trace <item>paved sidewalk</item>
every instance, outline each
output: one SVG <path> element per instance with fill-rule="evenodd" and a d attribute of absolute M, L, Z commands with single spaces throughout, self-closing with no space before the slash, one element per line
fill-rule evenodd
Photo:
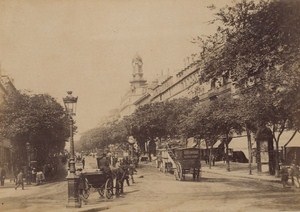
<path fill-rule="evenodd" d="M 215 163 L 215 166 L 211 166 L 211 168 L 208 167 L 210 166 L 203 161 L 201 161 L 202 167 L 202 175 L 205 176 L 205 173 L 211 173 L 229 176 L 245 178 L 252 179 L 267 181 L 272 182 L 281 183 L 281 178 L 276 178 L 278 177 L 273 176 L 266 172 L 258 173 L 256 168 L 256 164 L 252 164 L 252 173 L 250 176 L 249 171 L 249 164 L 247 163 L 241 163 L 231 162 L 230 165 L 230 170 L 232 171 L 227 171 L 226 167 L 226 163 L 222 162 L 224 161 L 219 161 Z M 155 160 L 151 161 L 153 162 L 145 162 L 148 163 L 152 166 L 156 167 Z"/>
<path fill-rule="evenodd" d="M 274 176 L 272 176 L 267 173 L 263 172 L 262 173 L 258 173 L 255 166 L 253 167 L 252 168 L 252 172 L 251 176 L 249 173 L 249 169 L 248 164 L 238 163 L 233 163 L 235 162 L 230 163 L 231 171 L 227 171 L 226 168 L 226 164 L 222 162 L 216 162 L 215 166 L 211 166 L 211 170 L 207 164 L 203 164 L 202 167 L 202 172 L 219 174 L 229 176 L 240 177 L 244 178 L 260 180 L 274 182 L 280 183 L 281 178 L 277 178 Z"/>

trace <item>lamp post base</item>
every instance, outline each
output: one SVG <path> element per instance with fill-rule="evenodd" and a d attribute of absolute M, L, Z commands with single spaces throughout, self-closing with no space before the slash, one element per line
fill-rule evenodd
<path fill-rule="evenodd" d="M 80 208 L 81 206 L 81 202 L 79 196 L 78 187 L 79 181 L 79 177 L 73 173 L 69 173 L 67 177 L 68 187 L 68 202 L 66 206 L 68 208 Z"/>

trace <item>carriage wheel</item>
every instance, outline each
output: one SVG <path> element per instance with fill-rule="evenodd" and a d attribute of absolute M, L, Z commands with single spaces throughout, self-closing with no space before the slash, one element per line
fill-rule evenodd
<path fill-rule="evenodd" d="M 111 178 L 108 178 L 105 185 L 105 191 L 104 189 L 105 196 L 107 199 L 111 199 L 113 195 L 113 182 Z"/>

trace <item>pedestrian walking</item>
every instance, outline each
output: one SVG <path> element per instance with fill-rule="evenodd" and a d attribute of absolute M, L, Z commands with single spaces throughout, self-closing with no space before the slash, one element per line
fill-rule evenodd
<path fill-rule="evenodd" d="M 86 168 L 85 167 L 85 158 L 83 156 L 82 163 L 82 169 Z"/>
<path fill-rule="evenodd" d="M 18 175 L 17 174 L 16 185 L 15 190 L 17 190 L 17 188 L 21 185 L 22 186 L 22 190 L 24 190 L 24 183 L 23 179 L 24 177 L 23 172 L 21 169 Z"/>
<path fill-rule="evenodd" d="M 5 167 L 0 164 L 0 176 L 1 186 L 4 186 L 4 182 L 6 177 L 6 174 Z"/>

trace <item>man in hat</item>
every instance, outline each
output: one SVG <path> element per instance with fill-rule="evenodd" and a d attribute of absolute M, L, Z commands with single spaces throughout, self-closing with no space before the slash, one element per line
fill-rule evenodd
<path fill-rule="evenodd" d="M 101 158 L 99 159 L 98 163 L 99 169 L 105 173 L 109 174 L 110 172 L 109 161 L 106 156 L 106 153 L 103 153 Z"/>

